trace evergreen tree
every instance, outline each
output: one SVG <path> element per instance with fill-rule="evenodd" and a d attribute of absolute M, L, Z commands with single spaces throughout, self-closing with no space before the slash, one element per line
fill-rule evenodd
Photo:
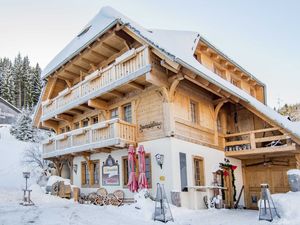
<path fill-rule="evenodd" d="M 42 86 L 40 76 L 41 70 L 38 64 L 34 67 L 30 66 L 30 62 L 28 57 L 23 57 L 19 53 L 12 63 L 10 59 L 6 58 L 0 58 L 0 96 L 20 109 L 25 108 L 29 108 L 31 109 L 37 104 Z"/>
<path fill-rule="evenodd" d="M 32 120 L 30 116 L 31 114 L 30 110 L 26 109 L 28 110 L 22 110 L 22 112 L 17 119 L 16 123 L 11 127 L 10 132 L 12 135 L 16 137 L 16 139 L 23 141 L 30 142 L 35 142 L 36 140 L 36 129 L 32 127 Z"/>

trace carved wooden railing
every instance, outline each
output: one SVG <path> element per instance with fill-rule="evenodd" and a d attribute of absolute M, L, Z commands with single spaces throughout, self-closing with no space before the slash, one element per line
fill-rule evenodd
<path fill-rule="evenodd" d="M 129 82 L 135 78 L 146 73 L 151 69 L 148 52 L 148 48 L 144 46 L 137 49 L 132 49 L 122 55 L 116 59 L 114 63 L 103 69 L 97 70 L 91 74 L 85 77 L 85 79 L 74 86 L 66 89 L 59 93 L 59 95 L 54 98 L 50 100 L 44 101 L 42 104 L 42 115 L 41 119 L 42 121 L 50 118 L 57 114 L 61 113 L 77 105 L 82 104 L 88 101 L 89 99 L 94 98 L 125 83 Z"/>
<path fill-rule="evenodd" d="M 225 151 L 227 156 L 241 155 L 265 153 L 273 151 L 278 151 L 294 150 L 296 145 L 291 142 L 291 138 L 288 135 L 280 133 L 279 128 L 267 128 L 263 129 L 250 131 L 224 135 L 225 143 Z"/>
<path fill-rule="evenodd" d="M 99 148 L 106 147 L 124 147 L 128 144 L 134 144 L 136 141 L 136 126 L 127 122 L 123 121 L 119 119 L 114 119 L 105 121 L 89 126 L 58 135 L 43 142 L 43 157 L 48 158 L 60 155 L 69 154 L 82 151 Z"/>

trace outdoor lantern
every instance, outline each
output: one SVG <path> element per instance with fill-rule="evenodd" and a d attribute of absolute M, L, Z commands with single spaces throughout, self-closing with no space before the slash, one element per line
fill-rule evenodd
<path fill-rule="evenodd" d="M 79 165 L 75 164 L 73 166 L 73 170 L 75 173 L 76 174 L 77 174 L 78 166 Z"/>
<path fill-rule="evenodd" d="M 160 153 L 156 154 L 155 156 L 157 163 L 161 168 L 162 170 L 162 166 L 164 162 L 164 155 L 162 154 L 158 154 Z"/>
<path fill-rule="evenodd" d="M 23 172 L 23 176 L 25 179 L 29 179 L 30 177 L 30 172 Z"/>

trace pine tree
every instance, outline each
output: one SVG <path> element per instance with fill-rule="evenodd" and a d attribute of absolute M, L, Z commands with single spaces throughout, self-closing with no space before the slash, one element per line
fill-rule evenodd
<path fill-rule="evenodd" d="M 30 66 L 30 62 L 28 57 L 22 57 L 20 53 L 15 58 L 13 63 L 7 58 L 0 59 L 0 96 L 14 105 L 20 109 L 25 108 L 29 108 L 31 109 L 37 104 L 42 86 L 40 76 L 41 70 L 38 64 L 34 67 Z"/>
<path fill-rule="evenodd" d="M 10 132 L 12 135 L 16 137 L 16 139 L 23 141 L 30 142 L 35 142 L 36 140 L 36 131 L 32 126 L 32 120 L 30 116 L 31 114 L 30 110 L 26 109 L 27 110 L 22 110 L 22 112 L 17 119 L 16 123 L 11 127 Z"/>

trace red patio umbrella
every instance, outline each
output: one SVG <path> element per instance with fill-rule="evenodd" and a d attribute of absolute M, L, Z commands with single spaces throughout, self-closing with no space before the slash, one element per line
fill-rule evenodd
<path fill-rule="evenodd" d="M 130 191 L 133 192 L 137 192 L 138 188 L 138 185 L 135 173 L 135 150 L 133 146 L 134 145 L 130 145 L 128 151 L 128 172 L 129 174 L 128 183 L 127 185 Z"/>
<path fill-rule="evenodd" d="M 139 168 L 139 176 L 138 183 L 139 189 L 149 188 L 148 187 L 148 183 L 145 172 L 146 174 L 145 151 L 143 145 L 140 145 L 138 150 Z"/>

